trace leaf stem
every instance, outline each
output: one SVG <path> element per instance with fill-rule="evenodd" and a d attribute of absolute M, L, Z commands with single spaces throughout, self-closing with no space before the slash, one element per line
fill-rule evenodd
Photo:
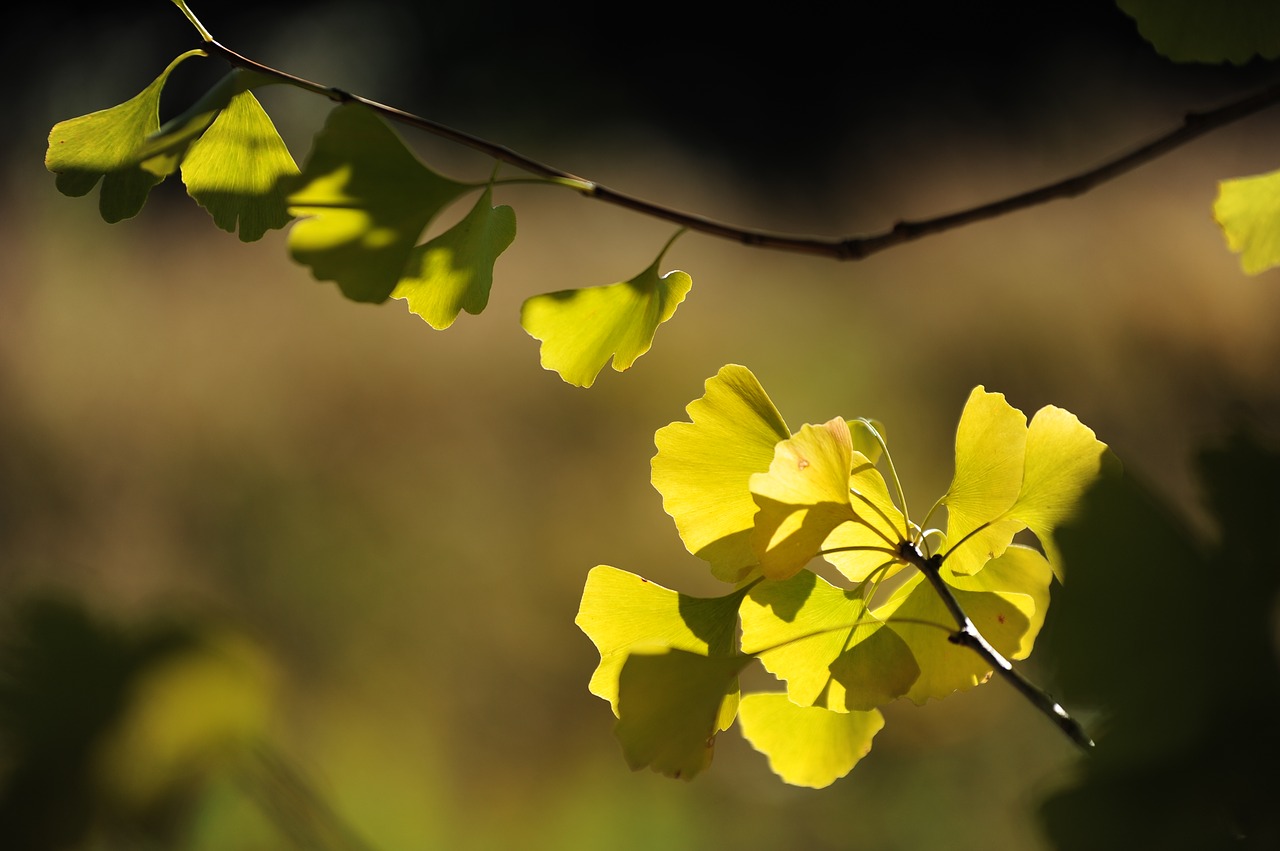
<path fill-rule="evenodd" d="M 963 610 L 954 594 L 941 575 L 942 556 L 927 557 L 910 542 L 902 544 L 899 554 L 900 558 L 917 567 L 926 577 L 957 624 L 958 629 L 950 634 L 949 641 L 974 651 L 1031 703 L 1059 727 L 1078 746 L 1087 751 L 1094 747 L 1094 743 L 1075 719 L 1049 695 L 1025 677 L 985 639 Z"/>
<path fill-rule="evenodd" d="M 898 504 L 904 521 L 903 540 L 915 542 L 911 530 L 911 523 L 905 493 L 896 470 L 892 457 L 885 440 L 871 420 L 863 418 L 861 422 L 870 432 L 881 448 L 883 456 L 887 463 L 898 497 Z"/>
<path fill-rule="evenodd" d="M 701 233 L 758 248 L 820 256 L 840 260 L 859 260 L 899 245 L 1064 198 L 1077 197 L 1217 129 L 1254 114 L 1280 102 L 1280 82 L 1210 110 L 1186 113 L 1181 124 L 1148 142 L 1072 176 L 967 209 L 920 220 L 901 220 L 882 232 L 836 238 L 783 233 L 743 227 L 654 203 L 616 190 L 533 159 L 511 149 L 426 118 L 332 87 L 323 85 L 256 62 L 220 44 L 200 25 L 182 0 L 173 0 L 200 32 L 207 50 L 236 66 L 250 69 L 341 103 L 354 102 L 366 106 L 386 118 L 454 142 L 573 189 L 586 196 Z"/>
<path fill-rule="evenodd" d="M 171 0 L 195 28 L 205 42 L 210 43 L 214 42 L 212 35 L 201 23 L 184 0 Z"/>

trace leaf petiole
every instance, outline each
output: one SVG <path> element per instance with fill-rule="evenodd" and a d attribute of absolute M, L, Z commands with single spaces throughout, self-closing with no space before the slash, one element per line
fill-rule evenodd
<path fill-rule="evenodd" d="M 188 6 L 184 0 L 171 0 L 173 2 L 196 29 L 204 42 L 211 42 L 214 40 L 211 34 L 201 23 Z"/>

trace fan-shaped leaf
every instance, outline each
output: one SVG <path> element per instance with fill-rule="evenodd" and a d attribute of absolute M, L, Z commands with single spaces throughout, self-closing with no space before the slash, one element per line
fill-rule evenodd
<path fill-rule="evenodd" d="M 406 300 L 410 311 L 420 316 L 434 328 L 443 329 L 451 326 L 462 309 L 475 316 L 487 307 L 493 276 L 493 268 L 498 256 L 514 241 L 516 230 L 515 214 L 510 206 L 492 206 L 492 189 L 487 188 L 467 216 L 451 228 L 413 251 L 404 275 L 392 293 L 393 298 Z"/>
<path fill-rule="evenodd" d="M 618 684 L 619 674 L 629 654 L 642 650 L 651 651 L 673 648 L 700 654 L 724 656 L 735 654 L 737 613 L 746 589 L 718 598 L 699 598 L 683 595 L 617 568 L 601 565 L 590 570 L 575 622 L 592 641 L 600 652 L 601 660 L 591 679 L 589 691 L 610 702 L 618 714 Z M 731 714 L 724 722 L 725 727 L 733 719 Z"/>
<path fill-rule="evenodd" d="M 604 286 L 567 290 L 531 297 L 522 306 L 521 323 L 528 334 L 541 342 L 540 352 L 542 367 L 559 373 L 563 380 L 576 386 L 590 387 L 611 357 L 614 371 L 624 371 L 651 347 L 658 326 L 670 318 L 691 288 L 691 277 L 680 270 L 659 275 L 659 260 L 631 280 Z"/>
<path fill-rule="evenodd" d="M 757 508 L 748 486 L 752 474 L 769 470 L 776 444 L 789 436 L 787 426 L 753 374 L 743 366 L 727 365 L 705 383 L 705 394 L 686 407 L 692 422 L 676 422 L 662 428 L 654 436 L 658 451 L 652 462 L 652 483 L 662 495 L 664 509 L 673 518 L 687 550 L 710 563 L 715 577 L 734 583 L 748 576 L 757 566 L 749 538 Z"/>
<path fill-rule="evenodd" d="M 758 693 L 743 696 L 739 720 L 743 735 L 754 748 L 767 756 L 772 770 L 786 783 L 813 788 L 824 788 L 845 775 L 869 752 L 873 738 L 885 723 L 879 711 L 839 713 L 813 706 L 796 706 L 784 694 Z"/>
<path fill-rule="evenodd" d="M 293 259 L 310 267 L 317 280 L 335 281 L 347 297 L 357 301 L 382 302 L 390 296 L 403 274 L 418 237 L 435 215 L 472 187 L 443 177 L 423 165 L 378 115 L 358 104 L 343 104 L 332 111 L 301 174 L 299 186 L 289 195 L 290 213 L 303 218 L 290 230 L 288 243 Z"/>
<path fill-rule="evenodd" d="M 961 415 L 956 437 L 954 478 L 942 500 L 948 511 L 947 538 L 959 545 L 946 553 L 947 567 L 961 575 L 977 572 L 990 559 L 1002 553 L 1021 526 L 1015 523 L 991 524 L 1004 515 L 1017 499 L 1022 486 L 1027 430 L 1026 416 L 1007 403 L 1003 394 L 989 393 L 981 385 L 972 391 Z"/>
<path fill-rule="evenodd" d="M 1267 174 L 1224 181 L 1219 184 L 1219 193 L 1213 207 L 1213 215 L 1223 230 L 1229 249 L 1241 255 L 1241 264 L 1245 273 L 1255 275 L 1280 264 L 1280 170 Z"/>
<path fill-rule="evenodd" d="M 1052 534 L 1056 527 L 1074 515 L 1085 491 L 1108 469 L 1116 468 L 1117 463 L 1105 444 L 1097 439 L 1095 433 L 1069 412 L 1053 406 L 1046 406 L 1034 415 L 1028 431 L 1023 485 L 1016 503 L 1009 512 L 1010 517 L 1023 523 L 1036 535 L 1057 575 L 1061 579 L 1061 560 Z"/>
<path fill-rule="evenodd" d="M 268 229 L 282 228 L 291 219 L 285 199 L 285 183 L 299 176 L 298 168 L 270 119 L 253 94 L 246 91 L 233 96 L 205 131 L 193 142 L 182 160 L 181 173 L 189 194 L 208 210 L 219 227 L 232 233 L 239 229 L 240 240 L 247 242 L 260 239 Z"/>
<path fill-rule="evenodd" d="M 193 56 L 204 56 L 203 51 L 193 50 L 180 55 L 143 91 L 131 99 L 117 106 L 58 123 L 51 131 L 45 160 L 46 168 L 57 175 L 56 186 L 63 194 L 76 197 L 88 194 L 101 179 L 100 212 L 105 221 L 115 222 L 137 215 L 144 205 L 151 189 L 169 172 L 155 173 L 142 167 L 140 154 L 149 137 L 159 131 L 158 109 L 162 90 L 171 72 L 183 61 Z"/>

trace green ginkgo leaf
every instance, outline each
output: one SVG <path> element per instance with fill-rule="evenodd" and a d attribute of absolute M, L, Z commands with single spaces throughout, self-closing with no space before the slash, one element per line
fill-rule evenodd
<path fill-rule="evenodd" d="M 628 656 L 634 652 L 676 649 L 707 655 L 727 656 L 736 654 L 736 626 L 738 610 L 747 589 L 719 598 L 700 598 L 684 595 L 617 568 L 601 565 L 589 572 L 575 623 L 597 646 L 601 659 L 590 681 L 590 692 L 610 702 L 617 715 L 619 675 Z M 733 718 L 731 714 L 723 723 L 726 728 Z"/>
<path fill-rule="evenodd" d="M 768 472 L 753 474 L 750 481 L 751 492 L 759 510 L 754 519 L 751 543 L 764 577 L 780 581 L 793 575 L 819 553 L 824 541 L 837 526 L 854 518 L 849 496 L 849 483 L 853 458 L 852 439 L 845 419 L 836 418 L 821 426 L 805 425 L 794 437 L 778 442 Z"/>
<path fill-rule="evenodd" d="M 920 671 L 905 642 L 868 612 L 861 590 L 849 591 L 837 588 L 809 571 L 803 571 L 782 582 L 763 582 L 754 586 L 741 608 L 743 651 L 757 656 L 769 671 L 787 683 L 787 695 L 799 706 L 819 705 L 840 712 L 867 710 L 885 704 L 907 692 Z"/>
<path fill-rule="evenodd" d="M 948 640 L 956 627 L 954 618 L 936 592 L 920 573 L 906 582 L 884 605 L 875 607 L 871 613 L 885 621 L 906 642 L 920 668 L 920 675 L 905 696 L 918 704 L 984 683 L 993 672 L 989 664 L 973 651 Z M 974 576 L 957 577 L 944 566 L 940 572 L 965 613 L 990 644 L 1006 658 L 1018 658 L 1023 646 L 1029 647 L 1044 620 L 1044 608 L 1037 610 L 1037 601 L 1044 600 L 1052 575 L 1044 564 L 1040 570 L 992 569 L 1003 558 L 1016 560 L 1015 568 L 1024 568 L 1036 562 L 1012 547 Z"/>
<path fill-rule="evenodd" d="M 169 172 L 159 173 L 143 168 L 140 154 L 151 136 L 159 131 L 159 104 L 162 91 L 171 72 L 183 61 L 193 56 L 204 56 L 204 51 L 192 50 L 179 56 L 143 91 L 131 99 L 117 106 L 58 123 L 51 131 L 45 161 L 46 168 L 56 174 L 56 187 L 64 194 L 76 197 L 87 195 L 101 179 L 100 212 L 106 222 L 115 222 L 135 216 L 143 207 L 150 191 Z"/>
<path fill-rule="evenodd" d="M 743 366 L 727 365 L 705 383 L 705 395 L 686 406 L 691 422 L 676 422 L 662 428 L 654 435 L 657 452 L 652 461 L 652 483 L 661 494 L 665 511 L 671 516 L 688 551 L 710 563 L 716 578 L 737 583 L 755 571 L 757 560 L 751 548 L 750 537 L 757 508 L 749 488 L 751 474 L 768 471 L 778 442 L 789 437 L 787 426 L 754 375 Z"/>
<path fill-rule="evenodd" d="M 1213 215 L 1223 231 L 1229 250 L 1241 254 L 1241 266 L 1246 274 L 1255 275 L 1280 264 L 1280 170 L 1268 174 L 1222 181 L 1219 185 L 1219 192 L 1213 206 Z"/>
<path fill-rule="evenodd" d="M 955 440 L 955 472 L 952 482 L 942 500 L 948 511 L 947 538 L 956 544 L 947 554 L 947 565 L 953 572 L 963 575 L 977 572 L 989 560 L 1003 552 L 1022 525 L 1015 523 L 996 523 L 1016 501 L 1022 488 L 1027 430 L 1026 415 L 1008 404 L 1003 394 L 989 393 L 981 386 L 973 389 L 962 412 Z"/>
<path fill-rule="evenodd" d="M 1229 2 L 1205 2 L 1201 0 L 1117 0 L 1117 5 L 1136 21 L 1140 34 L 1163 55 L 1176 61 L 1188 62 L 1245 64 L 1255 56 L 1270 60 L 1280 55 L 1280 19 L 1273 0 L 1233 0 Z"/>
<path fill-rule="evenodd" d="M 676 649 L 655 653 L 634 653 L 627 658 L 619 676 L 618 719 L 614 727 L 628 763 L 634 771 L 647 767 L 669 776 L 689 780 L 708 767 L 712 760 L 715 736 L 723 729 L 724 706 L 729 702 L 737 706 L 738 674 L 752 659 L 746 656 L 709 656 Z"/>
<path fill-rule="evenodd" d="M 492 206 L 492 187 L 486 189 L 467 216 L 445 232 L 414 249 L 401 279 L 391 294 L 393 298 L 406 300 L 410 311 L 438 330 L 449 328 L 462 310 L 474 315 L 479 314 L 487 305 L 492 284 L 494 265 L 498 257 L 514 240 L 516 232 L 515 214 L 510 206 Z"/>
<path fill-rule="evenodd" d="M 239 231 L 239 238 L 246 242 L 260 239 L 268 229 L 281 228 L 291 220 L 285 197 L 285 183 L 299 176 L 298 168 L 270 119 L 253 94 L 246 91 L 233 96 L 208 127 L 190 146 L 182 160 L 181 173 L 189 194 L 209 211 L 218 227 L 231 232 Z"/>
<path fill-rule="evenodd" d="M 1046 406 L 1035 414 L 1028 429 L 1023 484 L 1017 501 L 1008 513 L 1010 517 L 1024 524 L 1039 540 L 1056 575 L 1062 580 L 1062 561 L 1053 538 L 1054 530 L 1074 515 L 1086 490 L 1106 472 L 1117 469 L 1118 463 L 1105 444 L 1072 413 L 1054 406 Z"/>
<path fill-rule="evenodd" d="M 838 713 L 820 707 L 795 705 L 782 693 L 757 693 L 744 696 L 740 707 L 739 722 L 743 735 L 754 748 L 767 756 L 772 770 L 786 783 L 811 788 L 824 788 L 845 775 L 870 751 L 873 738 L 885 724 L 880 711 Z"/>
<path fill-rule="evenodd" d="M 623 372 L 650 349 L 658 326 L 670 319 L 691 288 L 691 277 L 680 270 L 661 275 L 659 271 L 663 253 L 647 269 L 628 281 L 602 286 L 566 290 L 535 296 L 525 301 L 521 313 L 521 324 L 528 334 L 541 342 L 540 359 L 543 367 L 558 373 L 566 383 L 589 388 L 611 357 L 614 371 Z"/>
<path fill-rule="evenodd" d="M 368 108 L 350 102 L 332 110 L 303 169 L 296 189 L 288 197 L 291 215 L 302 217 L 292 228 L 287 242 L 293 259 L 309 267 L 318 280 L 336 282 L 344 295 L 355 301 L 382 302 L 390 296 L 403 275 L 418 238 L 432 219 L 446 206 L 474 187 L 444 178 L 421 163 L 387 124 Z"/>

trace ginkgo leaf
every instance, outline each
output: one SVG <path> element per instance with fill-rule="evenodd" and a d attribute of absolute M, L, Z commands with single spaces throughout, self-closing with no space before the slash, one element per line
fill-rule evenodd
<path fill-rule="evenodd" d="M 1117 467 L 1117 462 L 1104 443 L 1073 414 L 1061 408 L 1046 406 L 1034 415 L 1028 430 L 1023 483 L 1016 504 L 1009 510 L 1009 516 L 1025 524 L 1040 542 L 1058 578 L 1062 579 L 1062 561 L 1052 536 L 1054 529 L 1074 515 L 1085 492 L 1105 471 Z"/>
<path fill-rule="evenodd" d="M 510 206 L 492 206 L 492 187 L 486 189 L 467 216 L 445 232 L 414 249 L 401 279 L 391 294 L 393 298 L 407 300 L 409 311 L 420 316 L 437 331 L 449 327 L 463 309 L 473 315 L 481 313 L 487 305 L 493 278 L 493 268 L 498 256 L 514 241 L 516 230 L 515 214 Z"/>
<path fill-rule="evenodd" d="M 51 131 L 45 162 L 46 168 L 57 175 L 56 186 L 63 194 L 76 197 L 88 194 L 101 179 L 100 212 L 106 222 L 116 222 L 136 215 L 143 207 L 151 189 L 166 176 L 143 168 L 139 155 L 150 136 L 160 131 L 158 113 L 161 94 L 171 72 L 183 61 L 193 56 L 204 56 L 204 51 L 194 50 L 179 55 L 142 93 L 117 106 L 58 123 Z"/>
<path fill-rule="evenodd" d="M 1017 523 L 996 523 L 1016 501 L 1022 488 L 1027 430 L 1026 415 L 1008 404 L 1003 394 L 989 393 L 981 385 L 972 391 L 962 412 L 956 435 L 954 477 L 942 501 L 948 507 L 947 538 L 956 544 L 946 554 L 947 567 L 961 575 L 977 572 L 987 561 L 1003 552 L 1022 525 Z"/>
<path fill-rule="evenodd" d="M 743 696 L 738 720 L 743 734 L 754 748 L 767 756 L 772 770 L 787 784 L 815 788 L 824 788 L 845 775 L 870 751 L 873 737 L 885 724 L 880 711 L 837 713 L 820 707 L 795 705 L 782 693 L 756 693 Z"/>
<path fill-rule="evenodd" d="M 589 572 L 575 623 L 592 641 L 600 652 L 601 660 L 592 676 L 589 688 L 592 693 L 610 702 L 616 715 L 618 711 L 618 681 L 620 672 L 629 654 L 642 650 L 678 649 L 706 655 L 734 655 L 738 609 L 746 588 L 720 598 L 700 598 L 684 595 L 617 568 L 601 565 Z M 731 718 L 723 722 L 726 728 Z"/>
<path fill-rule="evenodd" d="M 882 568 L 889 568 L 883 578 L 887 578 L 901 569 L 901 565 L 893 566 L 897 546 L 908 532 L 906 520 L 893 501 L 884 478 L 868 458 L 856 453 L 851 457 L 853 467 L 849 481 L 850 501 L 855 519 L 837 526 L 822 544 L 823 557 L 853 582 L 861 582 Z"/>
<path fill-rule="evenodd" d="M 703 655 L 676 649 L 657 653 L 634 653 L 627 658 L 619 676 L 618 719 L 614 728 L 629 765 L 633 770 L 649 767 L 668 776 L 689 780 L 708 767 L 712 760 L 715 736 L 722 730 L 723 706 L 730 700 L 737 704 L 737 676 L 752 659 L 746 656 Z"/>
<path fill-rule="evenodd" d="M 1213 208 L 1214 217 L 1223 230 L 1229 250 L 1241 254 L 1241 265 L 1245 273 L 1255 275 L 1280 264 L 1280 170 L 1268 174 L 1222 181 Z"/>
<path fill-rule="evenodd" d="M 190 195 L 209 211 L 218 227 L 231 232 L 239 231 L 239 238 L 246 242 L 260 239 L 268 229 L 282 228 L 291 218 L 286 204 L 284 184 L 299 174 L 296 164 L 270 119 L 253 94 L 247 91 L 234 95 L 199 138 L 192 143 L 181 163 L 182 178 Z"/>
<path fill-rule="evenodd" d="M 691 288 L 692 278 L 682 270 L 660 275 L 660 256 L 651 266 L 629 281 L 602 286 L 566 290 L 534 296 L 523 303 L 520 322 L 528 334 L 541 342 L 540 359 L 543 367 L 558 373 L 566 383 L 589 388 L 611 357 L 614 371 L 623 372 L 650 349 L 658 326 L 670 319 Z"/>
<path fill-rule="evenodd" d="M 351 103 L 334 108 L 318 136 L 295 189 L 289 196 L 290 213 L 301 218 L 290 230 L 288 245 L 293 259 L 309 267 L 317 280 L 334 281 L 350 300 L 381 303 L 392 294 L 423 230 L 442 209 L 474 187 L 447 179 L 423 165 L 384 121 L 366 107 Z"/>
<path fill-rule="evenodd" d="M 710 563 L 715 577 L 730 582 L 742 580 L 756 568 L 756 559 L 749 542 L 757 507 L 748 488 L 751 474 L 768 471 L 778 442 L 789 437 L 787 426 L 754 375 L 743 366 L 727 365 L 705 383 L 705 395 L 686 406 L 691 422 L 676 422 L 659 429 L 654 440 L 658 451 L 652 461 L 652 483 L 662 495 L 664 510 L 671 516 L 688 551 Z"/>
<path fill-rule="evenodd" d="M 809 571 L 803 571 L 782 582 L 762 582 L 753 587 L 741 608 L 743 651 L 757 656 L 768 671 L 787 682 L 787 694 L 797 705 L 821 705 L 838 712 L 866 710 L 886 703 L 907 692 L 920 671 L 905 642 L 868 612 L 860 591 L 847 591 L 834 586 Z"/>
<path fill-rule="evenodd" d="M 794 437 L 778 442 L 768 471 L 750 476 L 750 489 L 758 508 L 750 541 L 766 579 L 781 580 L 793 575 L 818 554 L 825 539 L 840 524 L 854 518 L 849 498 L 849 481 L 853 456 L 851 435 L 846 420 L 836 418 L 820 426 L 804 425 Z"/>
<path fill-rule="evenodd" d="M 920 669 L 920 675 L 905 696 L 917 704 L 970 688 L 988 679 L 992 672 L 990 665 L 971 649 L 952 643 L 948 638 L 957 628 L 951 613 L 922 574 L 917 574 L 907 581 L 884 605 L 873 608 L 872 613 L 886 622 L 907 643 Z M 1029 633 L 1033 636 L 1043 622 L 1044 612 L 1036 610 L 1036 600 L 1041 598 L 1049 580 L 1048 574 L 1024 575 L 1021 571 L 992 569 L 1001 559 L 996 559 L 980 572 L 970 577 L 957 577 L 944 566 L 941 572 L 960 606 L 979 631 L 995 649 L 1007 658 L 1016 658 Z"/>
<path fill-rule="evenodd" d="M 1272 0 L 1234 0 L 1228 3 L 1206 3 L 1201 0 L 1117 0 L 1117 5 L 1137 23 L 1140 34 L 1163 55 L 1176 61 L 1212 63 L 1229 62 L 1239 65 L 1245 64 L 1255 56 L 1270 60 L 1280 55 L 1280 17 Z"/>

